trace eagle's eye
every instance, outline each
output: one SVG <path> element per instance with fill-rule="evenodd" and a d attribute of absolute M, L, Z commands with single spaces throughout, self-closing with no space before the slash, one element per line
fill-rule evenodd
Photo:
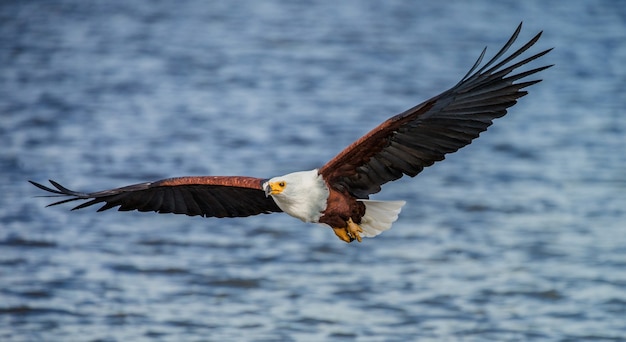
<path fill-rule="evenodd" d="M 285 187 L 286 183 L 284 181 L 280 181 L 278 184 L 281 188 Z"/>

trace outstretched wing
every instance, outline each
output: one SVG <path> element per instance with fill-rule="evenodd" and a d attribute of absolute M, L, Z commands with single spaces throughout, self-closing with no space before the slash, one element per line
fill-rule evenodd
<path fill-rule="evenodd" d="M 50 183 L 57 189 L 53 189 L 32 181 L 28 181 L 40 189 L 57 194 L 56 196 L 70 196 L 71 198 L 52 203 L 50 206 L 77 200 L 89 200 L 71 209 L 76 210 L 96 204 L 104 203 L 97 211 L 102 211 L 118 206 L 120 211 L 136 210 L 141 211 L 152 211 L 163 213 L 185 214 L 191 216 L 200 215 L 206 217 L 242 217 L 264 213 L 280 212 L 281 210 L 272 199 L 267 197 L 262 189 L 263 179 L 250 177 L 235 177 L 204 176 L 200 177 L 182 177 L 137 184 L 119 188 L 90 193 L 83 193 L 70 190 L 51 180 Z"/>
<path fill-rule="evenodd" d="M 542 80 L 531 80 L 514 83 L 552 66 L 545 66 L 511 75 L 516 69 L 548 53 L 552 49 L 546 50 L 511 64 L 518 57 L 536 43 L 541 36 L 541 32 L 520 48 L 506 57 L 502 57 L 517 38 L 522 26 L 521 23 L 512 36 L 500 51 L 488 62 L 476 71 L 480 65 L 486 49 L 482 53 L 474 65 L 460 82 L 450 89 L 410 109 L 387 120 L 345 149 L 320 169 L 320 173 L 329 184 L 340 190 L 345 189 L 358 198 L 366 198 L 371 194 L 378 192 L 384 183 L 398 179 L 405 174 L 414 177 L 425 168 L 444 158 L 445 154 L 454 152 L 469 143 L 492 124 L 492 120 L 504 116 L 507 112 L 507 108 L 515 105 L 517 99 L 528 93 L 521 90 Z"/>

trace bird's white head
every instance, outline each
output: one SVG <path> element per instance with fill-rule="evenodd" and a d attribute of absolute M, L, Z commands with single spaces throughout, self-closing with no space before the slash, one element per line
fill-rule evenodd
<path fill-rule="evenodd" d="M 317 169 L 312 170 L 296 172 L 285 175 L 272 178 L 267 181 L 263 184 L 263 189 L 267 196 L 271 196 L 279 207 L 285 212 L 306 222 L 317 222 L 322 212 L 326 207 L 326 201 L 329 195 L 329 191 L 323 179 L 319 174 Z"/>

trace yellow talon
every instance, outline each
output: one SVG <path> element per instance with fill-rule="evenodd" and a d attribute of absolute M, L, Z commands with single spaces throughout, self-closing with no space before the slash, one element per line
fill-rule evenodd
<path fill-rule="evenodd" d="M 357 224 L 352 221 L 352 219 L 348 219 L 348 225 L 346 230 L 348 230 L 348 234 L 358 241 L 358 242 L 362 242 L 362 238 L 360 234 L 363 232 L 362 228 Z"/>
<path fill-rule="evenodd" d="M 340 238 L 343 241 L 349 243 L 355 240 L 355 239 L 359 242 L 363 241 L 360 234 L 363 232 L 362 228 L 357 224 L 352 221 L 350 218 L 347 223 L 347 227 L 339 228 L 332 228 L 336 236 Z"/>
<path fill-rule="evenodd" d="M 340 238 L 341 240 L 347 242 L 345 243 L 349 243 L 353 241 L 354 239 L 350 237 L 346 228 L 334 228 L 335 227 L 332 228 L 336 236 Z"/>

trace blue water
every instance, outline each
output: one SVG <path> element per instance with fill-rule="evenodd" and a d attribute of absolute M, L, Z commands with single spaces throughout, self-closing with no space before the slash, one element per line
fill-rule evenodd
<path fill-rule="evenodd" d="M 473 1 L 420 2 L 410 1 L 184 1 L 3 1 L 0 10 L 0 341 L 408 341 L 626 340 L 626 71 L 626 5 L 616 1 Z M 457 83 L 486 44 L 494 54 L 523 19 L 522 41 L 544 29 L 544 36 L 533 51 L 556 47 L 544 62 L 557 65 L 541 74 L 543 81 L 475 142 L 415 177 L 387 185 L 375 199 L 404 199 L 408 202 L 393 229 L 363 243 L 344 244 L 329 230 L 279 214 L 240 219 L 217 219 L 116 211 L 97 213 L 91 208 L 70 212 L 68 206 L 44 208 L 50 202 L 26 181 L 53 179 L 78 190 L 94 191 L 173 176 L 192 175 L 247 175 L 265 177 L 318 167 L 381 121 Z"/>

